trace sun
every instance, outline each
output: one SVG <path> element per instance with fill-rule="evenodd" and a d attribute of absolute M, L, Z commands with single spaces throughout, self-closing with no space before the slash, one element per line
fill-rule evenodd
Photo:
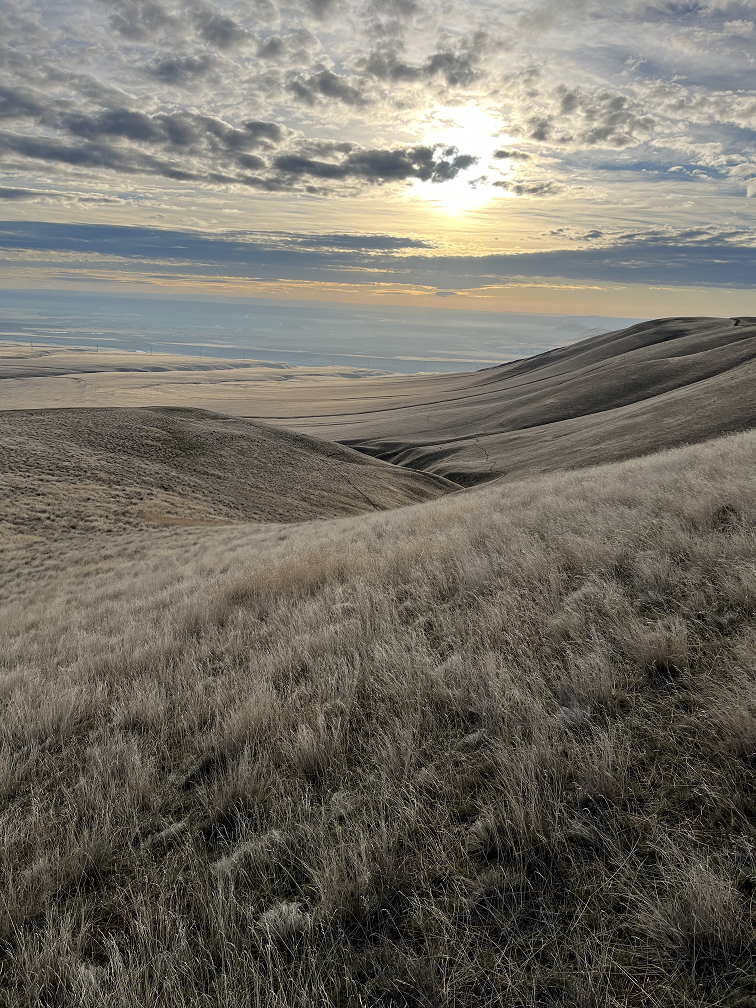
<path fill-rule="evenodd" d="M 471 168 L 460 172 L 456 178 L 442 183 L 415 181 L 408 191 L 408 196 L 419 198 L 434 204 L 435 208 L 450 213 L 456 213 L 481 207 L 503 193 L 480 178 L 487 174 L 487 165 L 500 143 L 502 123 L 483 109 L 472 105 L 452 108 L 440 107 L 429 113 L 423 125 L 423 143 L 430 144 L 441 143 L 457 147 L 462 154 L 471 154 L 479 159 L 477 164 Z"/>

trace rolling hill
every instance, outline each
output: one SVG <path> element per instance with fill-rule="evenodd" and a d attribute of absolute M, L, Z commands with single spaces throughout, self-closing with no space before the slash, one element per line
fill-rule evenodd
<path fill-rule="evenodd" d="M 239 522 L 289 522 L 353 515 L 432 499 L 458 487 L 440 477 L 412 472 L 369 458 L 348 448 L 249 420 L 220 416 L 206 411 L 167 407 L 150 409 L 68 409 L 0 411 L 0 475 L 4 485 L 0 515 L 6 544 L 19 535 L 25 541 L 72 531 L 95 532 L 177 525 L 229 524 Z"/>
<path fill-rule="evenodd" d="M 70 408 L 0 410 L 0 701 L 0 791 L 4 832 L 0 853 L 0 1002 L 10 1008 L 216 1005 L 220 1008 L 646 1008 L 753 1008 L 756 1003 L 756 709 L 753 698 L 756 644 L 755 430 L 712 439 L 712 434 L 754 426 L 754 319 L 658 321 L 473 375 L 363 378 L 242 367 L 176 360 L 157 373 L 145 362 L 98 355 L 10 362 L 1 384 L 16 402 L 48 396 Z M 279 427 L 189 406 L 208 401 L 277 414 Z M 489 485 L 461 488 L 440 471 Z"/>
<path fill-rule="evenodd" d="M 413 507 L 300 524 L 144 528 L 69 536 L 41 571 L 24 567 L 0 620 L 0 791 L 3 801 L 0 859 L 0 1001 L 9 1008 L 187 1008 L 646 1008 L 752 1008 L 756 994 L 756 706 L 754 702 L 756 635 L 755 503 L 756 431 L 620 463 L 473 488 Z M 101 465 L 91 442 L 120 434 L 122 465 L 155 477 L 135 450 L 148 454 L 147 433 L 129 432 L 139 412 L 162 445 L 218 435 L 230 421 L 150 411 L 103 412 L 104 436 L 89 424 L 87 465 Z M 64 415 L 55 412 L 19 417 L 49 441 Z"/>
<path fill-rule="evenodd" d="M 257 420 L 347 446 L 369 456 L 469 486 L 494 478 L 518 479 L 528 475 L 620 460 L 745 429 L 756 424 L 756 318 L 662 318 L 610 333 L 601 333 L 547 353 L 475 372 L 402 376 L 335 368 L 302 368 L 266 363 L 57 349 L 33 350 L 16 345 L 0 348 L 0 398 L 5 409 L 111 406 L 134 407 L 179 406 Z"/>
<path fill-rule="evenodd" d="M 756 319 L 672 318 L 643 323 L 617 332 L 601 334 L 575 344 L 523 360 L 467 374 L 413 377 L 361 382 L 358 389 L 341 386 L 330 401 L 322 396 L 310 415 L 303 415 L 284 388 L 277 390 L 278 413 L 267 412 L 260 418 L 349 445 L 365 453 L 411 468 L 431 472 L 467 485 L 498 477 L 512 478 L 624 459 L 748 428 L 756 424 Z"/>

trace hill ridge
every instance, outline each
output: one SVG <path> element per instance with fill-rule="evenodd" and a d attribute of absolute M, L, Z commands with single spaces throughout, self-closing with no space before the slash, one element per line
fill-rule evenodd
<path fill-rule="evenodd" d="M 641 323 L 624 330 L 606 333 L 533 357 L 472 373 L 387 382 L 382 400 L 364 399 L 367 409 L 357 412 L 341 398 L 338 413 L 324 400 L 310 416 L 295 415 L 285 391 L 278 398 L 279 409 L 266 420 L 336 440 L 368 455 L 421 471 L 436 473 L 467 485 L 498 477 L 519 478 L 530 474 L 623 459 L 756 426 L 756 399 L 747 388 L 749 379 L 756 379 L 756 319 L 743 318 L 737 326 L 732 319 L 674 317 Z M 576 425 L 584 427 L 583 445 L 566 461 L 554 443 L 564 436 L 576 439 Z M 636 416 L 635 430 L 624 430 L 619 444 L 612 428 Z M 686 412 L 693 420 L 687 433 L 682 422 Z M 711 407 L 714 389 L 719 402 L 718 412 Z M 531 463 L 535 455 L 540 459 L 535 469 Z M 364 392 L 378 391 L 375 383 Z"/>

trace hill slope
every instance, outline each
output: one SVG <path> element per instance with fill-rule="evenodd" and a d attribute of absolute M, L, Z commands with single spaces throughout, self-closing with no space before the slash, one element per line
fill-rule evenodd
<path fill-rule="evenodd" d="M 753 688 L 756 666 L 756 432 L 617 465 L 480 488 L 410 508 L 299 526 L 153 529 L 81 540 L 64 569 L 28 586 L 0 619 L 2 844 L 0 848 L 0 1000 L 11 1008 L 43 1005 L 88 1008 L 216 1006 L 222 1008 L 646 1008 L 751 1008 L 756 997 L 756 709 Z M 139 551 L 114 554 L 138 536 Z"/>
<path fill-rule="evenodd" d="M 429 500 L 457 488 L 443 479 L 398 468 L 367 457 L 345 447 L 252 421 L 187 409 L 100 409 L 0 411 L 0 472 L 4 485 L 0 506 L 0 521 L 6 534 L 38 539 L 74 529 L 83 532 L 166 525 L 197 525 L 246 521 L 287 522 L 354 514 Z"/>
<path fill-rule="evenodd" d="M 301 395 L 295 402 L 283 387 L 276 389 L 278 412 L 266 411 L 266 420 L 341 442 L 394 463 L 443 475 L 463 484 L 501 476 L 513 477 L 627 458 L 756 426 L 756 319 L 660 319 L 590 339 L 528 359 L 468 374 L 360 381 L 358 388 L 341 386 L 329 403 L 322 388 L 320 402 L 313 400 L 308 415 L 303 415 Z"/>
<path fill-rule="evenodd" d="M 5 408 L 37 408 L 41 406 L 184 406 L 255 419 L 355 448 L 361 452 L 412 469 L 437 474 L 466 485 L 498 477 L 507 479 L 627 458 L 756 426 L 756 399 L 750 391 L 756 379 L 756 318 L 662 318 L 613 333 L 605 333 L 538 356 L 475 372 L 447 375 L 377 376 L 351 369 L 290 367 L 261 362 L 235 362 L 175 356 L 0 347 L 0 403 Z"/>

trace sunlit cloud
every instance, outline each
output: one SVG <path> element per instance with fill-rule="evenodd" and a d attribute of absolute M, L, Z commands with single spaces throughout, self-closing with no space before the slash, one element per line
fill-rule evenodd
<path fill-rule="evenodd" d="M 499 148 L 498 136 L 501 132 L 501 121 L 484 109 L 473 104 L 451 108 L 440 107 L 429 113 L 422 125 L 424 144 L 443 144 L 456 150 L 463 150 L 475 159 L 473 164 L 443 185 L 430 181 L 414 181 L 408 192 L 408 196 L 425 200 L 442 212 L 455 213 L 484 206 L 505 194 L 491 185 L 504 173 L 495 164 L 494 152 Z"/>
<path fill-rule="evenodd" d="M 352 0 L 224 0 L 97 0 L 87 8 L 68 0 L 6 0 L 0 34 L 0 205 L 4 218 L 27 227 L 27 245 L 6 246 L 5 265 L 12 270 L 66 270 L 68 276 L 125 276 L 165 275 L 166 282 L 224 285 L 213 272 L 225 270 L 229 285 L 284 283 L 322 286 L 359 275 L 368 285 L 381 269 L 389 285 L 380 297 L 431 297 L 448 306 L 464 295 L 485 310 L 482 286 L 515 277 L 551 278 L 553 291 L 602 285 L 600 294 L 632 283 L 742 290 L 754 288 L 753 235 L 756 231 L 756 90 L 752 83 L 756 11 L 751 0 L 688 4 L 523 1 L 509 6 L 482 0 L 359 2 Z M 152 229 L 160 235 L 140 248 L 109 246 L 53 244 L 34 250 L 39 222 Z M 174 252 L 186 243 L 205 254 L 223 247 L 234 268 L 189 253 L 181 263 Z"/>

